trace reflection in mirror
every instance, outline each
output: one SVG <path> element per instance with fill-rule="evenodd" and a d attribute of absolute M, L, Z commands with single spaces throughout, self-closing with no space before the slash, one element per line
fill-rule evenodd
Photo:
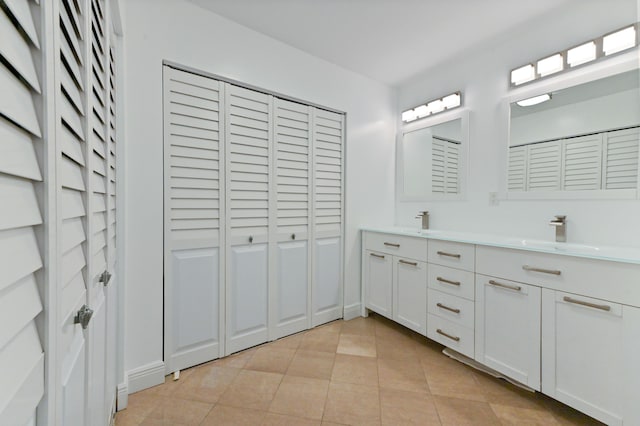
<path fill-rule="evenodd" d="M 638 163 L 640 131 L 640 93 L 639 88 L 640 74 L 637 69 L 598 80 L 549 93 L 547 97 L 540 96 L 511 104 L 508 180 L 508 191 L 568 191 L 638 189 Z M 525 105 L 540 101 L 533 105 Z"/>
<path fill-rule="evenodd" d="M 402 141 L 402 170 L 403 194 L 407 197 L 417 198 L 427 196 L 431 194 L 458 194 L 460 190 L 459 171 L 462 139 L 462 119 L 456 119 L 432 126 L 405 132 Z"/>

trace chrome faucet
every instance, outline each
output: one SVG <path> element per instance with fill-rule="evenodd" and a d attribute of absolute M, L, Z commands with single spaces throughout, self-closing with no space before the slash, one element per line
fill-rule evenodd
<path fill-rule="evenodd" d="M 422 223 L 421 225 L 423 230 L 425 230 L 429 229 L 429 212 L 427 211 L 420 211 L 416 218 L 420 218 L 422 219 Z"/>
<path fill-rule="evenodd" d="M 554 219 L 549 222 L 549 225 L 556 227 L 556 233 L 555 238 L 556 242 L 566 242 L 566 215 L 556 215 Z"/>

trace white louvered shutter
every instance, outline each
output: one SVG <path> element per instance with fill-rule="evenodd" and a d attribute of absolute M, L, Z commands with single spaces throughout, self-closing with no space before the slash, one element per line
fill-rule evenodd
<path fill-rule="evenodd" d="M 37 158 L 37 151 L 41 150 L 41 128 L 37 111 L 42 108 L 35 100 L 41 90 L 35 57 L 39 52 L 40 45 L 36 29 L 39 21 L 40 7 L 31 0 L 0 0 L 0 91 L 0 206 L 0 315 L 0 425 L 27 424 L 35 418 L 35 410 L 44 393 L 44 355 L 35 321 L 42 309 L 39 290 L 44 291 L 41 270 L 44 264 L 37 239 L 43 239 L 42 230 L 43 218 L 39 207 L 44 205 L 41 192 L 43 177 Z"/>
<path fill-rule="evenodd" d="M 80 4 L 73 0 L 60 0 L 60 59 L 58 71 L 60 90 L 56 95 L 58 116 L 60 120 L 57 137 L 58 147 L 58 210 L 61 221 L 58 236 L 61 241 L 59 254 L 58 307 L 57 319 L 60 327 L 58 347 L 61 384 L 57 390 L 62 397 L 58 416 L 60 423 L 78 425 L 86 423 L 85 400 L 87 394 L 86 383 L 86 350 L 84 334 L 80 324 L 74 324 L 74 316 L 86 302 L 88 271 L 87 264 L 90 255 L 87 251 L 88 239 L 87 204 L 88 186 L 87 159 L 88 155 L 86 122 L 88 112 L 85 108 L 87 96 L 86 67 L 88 60 L 85 56 L 87 39 L 85 29 L 86 15 Z"/>
<path fill-rule="evenodd" d="M 274 296 L 271 300 L 275 331 L 273 338 L 278 338 L 301 331 L 309 327 L 308 320 L 310 286 L 309 267 L 309 235 L 311 196 L 312 192 L 310 154 L 311 133 L 310 129 L 312 108 L 308 106 L 286 100 L 275 98 L 275 157 L 274 161 L 277 199 L 276 204 L 277 217 L 276 258 L 277 268 Z"/>
<path fill-rule="evenodd" d="M 220 350 L 219 314 L 221 273 L 221 243 L 223 236 L 221 221 L 224 205 L 221 197 L 224 187 L 224 169 L 221 160 L 224 147 L 221 142 L 222 128 L 220 106 L 222 85 L 215 80 L 164 66 L 165 181 L 165 360 L 167 373 L 186 368 L 218 357 Z"/>
<path fill-rule="evenodd" d="M 555 141 L 553 142 L 534 144 L 528 146 L 527 179 L 527 191 L 555 191 L 561 189 L 562 161 L 561 141 Z"/>
<path fill-rule="evenodd" d="M 567 190 L 596 190 L 600 189 L 601 182 L 602 162 L 602 134 L 591 135 L 572 138 L 562 141 L 563 159 L 562 189 Z"/>
<path fill-rule="evenodd" d="M 639 177 L 638 168 L 639 156 L 640 128 L 634 128 L 609 132 L 604 134 L 604 140 L 603 189 L 637 189 Z"/>
<path fill-rule="evenodd" d="M 111 273 L 115 273 L 117 238 L 116 234 L 117 210 L 116 177 L 116 142 L 117 138 L 116 123 L 116 109 L 115 56 L 113 46 L 110 46 L 108 60 L 108 130 L 107 150 L 108 166 L 108 198 L 107 202 L 108 216 L 108 245 L 109 251 L 107 256 L 108 260 L 108 269 Z"/>
<path fill-rule="evenodd" d="M 226 352 L 231 353 L 266 341 L 268 337 L 268 284 L 269 280 L 268 257 L 270 181 L 270 161 L 272 145 L 272 96 L 225 83 L 225 103 L 227 186 L 227 244 L 229 248 L 227 306 L 227 341 Z"/>
<path fill-rule="evenodd" d="M 438 194 L 455 194 L 459 192 L 458 170 L 459 168 L 459 144 L 451 141 L 434 136 L 432 139 L 432 192 Z"/>
<path fill-rule="evenodd" d="M 344 115 L 315 108 L 313 119 L 313 224 L 313 232 L 315 239 L 313 245 L 312 308 L 312 322 L 313 326 L 342 317 L 342 237 L 344 198 L 343 194 L 344 152 Z"/>
<path fill-rule="evenodd" d="M 459 193 L 459 156 L 460 144 L 453 142 L 447 142 L 446 157 L 446 164 L 445 185 L 447 194 L 455 194 Z"/>
<path fill-rule="evenodd" d="M 527 160 L 528 152 L 526 146 L 518 146 L 516 147 L 509 147 L 508 171 L 507 182 L 509 192 L 510 191 L 526 191 L 527 171 Z"/>

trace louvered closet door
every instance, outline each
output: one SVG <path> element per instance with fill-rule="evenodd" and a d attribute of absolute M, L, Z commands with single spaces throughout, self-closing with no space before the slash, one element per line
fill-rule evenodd
<path fill-rule="evenodd" d="M 313 246 L 312 307 L 312 325 L 314 326 L 342 317 L 343 313 L 342 302 L 343 298 L 342 281 L 342 248 L 344 199 L 343 194 L 344 158 L 344 115 L 322 110 L 315 108 L 313 118 L 313 198 L 313 233 L 315 238 Z"/>
<path fill-rule="evenodd" d="M 508 180 L 507 182 L 509 191 L 526 191 L 527 173 L 527 146 L 509 147 L 508 172 Z"/>
<path fill-rule="evenodd" d="M 311 196 L 310 142 L 311 138 L 310 119 L 312 112 L 312 107 L 277 98 L 275 98 L 275 158 L 274 162 L 277 199 L 276 238 L 275 246 L 276 268 L 275 286 L 270 303 L 274 333 L 272 338 L 278 338 L 310 328 L 310 265 L 309 235 Z"/>
<path fill-rule="evenodd" d="M 223 256 L 220 245 L 223 240 L 222 216 L 224 205 L 221 196 L 224 192 L 224 166 L 221 160 L 224 147 L 221 142 L 222 120 L 220 102 L 223 97 L 223 87 L 218 81 L 164 66 L 164 103 L 165 219 L 165 361 L 167 374 L 220 356 L 220 309 Z"/>
<path fill-rule="evenodd" d="M 534 144 L 528 146 L 527 181 L 527 191 L 553 191 L 561 189 L 562 163 L 562 145 L 560 141 Z"/>
<path fill-rule="evenodd" d="M 604 134 L 604 154 L 605 158 L 603 168 L 603 178 L 602 189 L 637 189 L 640 177 L 638 163 L 639 165 L 639 159 L 640 129 L 638 127 L 629 129 L 608 132 Z"/>
<path fill-rule="evenodd" d="M 107 207 L 107 245 L 108 249 L 107 260 L 107 269 L 112 275 L 105 289 L 106 293 L 106 307 L 107 311 L 106 318 L 106 351 L 105 406 L 107 410 L 107 418 L 115 409 L 115 403 L 117 383 L 117 287 L 116 260 L 117 256 L 116 243 L 116 95 L 115 72 L 115 50 L 112 43 L 109 48 L 108 65 L 108 110 L 107 145 L 108 171 L 107 169 L 108 181 L 107 190 L 108 194 Z M 116 37 L 111 33 L 111 39 Z"/>
<path fill-rule="evenodd" d="M 106 43 L 106 13 L 104 0 L 90 0 L 90 70 L 89 78 L 91 91 L 89 97 L 90 110 L 88 123 L 89 159 L 90 210 L 89 225 L 90 231 L 88 247 L 91 253 L 89 259 L 90 286 L 89 293 L 89 305 L 94 312 L 88 330 L 90 354 L 89 363 L 89 414 L 90 424 L 98 426 L 106 424 L 108 417 L 105 405 L 106 353 L 106 319 L 105 272 L 107 272 L 107 223 L 109 148 L 107 140 L 108 114 L 107 108 L 108 100 L 108 87 L 107 61 L 108 49 Z"/>
<path fill-rule="evenodd" d="M 87 114 L 91 112 L 86 107 L 88 85 L 86 67 L 89 60 L 86 56 L 87 31 L 86 2 L 79 3 L 72 0 L 60 0 L 59 8 L 60 18 L 60 58 L 58 70 L 60 89 L 56 96 L 58 114 L 59 118 L 57 140 L 58 149 L 57 170 L 58 179 L 59 247 L 58 313 L 57 318 L 60 328 L 57 345 L 61 384 L 57 391 L 61 397 L 58 413 L 58 422 L 65 425 L 87 425 L 86 410 L 86 399 L 88 392 L 86 387 L 87 371 L 85 335 L 80 324 L 73 324 L 76 313 L 86 304 L 89 275 L 87 264 L 92 253 L 88 253 L 88 210 L 87 206 L 89 191 L 87 162 L 91 152 L 87 145 Z"/>
<path fill-rule="evenodd" d="M 432 192 L 438 194 L 454 194 L 458 193 L 459 184 L 458 179 L 459 148 L 460 144 L 433 136 L 432 141 Z"/>
<path fill-rule="evenodd" d="M 602 170 L 602 134 L 591 135 L 572 138 L 562 141 L 563 157 L 562 190 L 600 190 Z"/>
<path fill-rule="evenodd" d="M 268 338 L 268 274 L 269 230 L 270 170 L 270 155 L 272 144 L 272 96 L 225 83 L 225 99 L 227 190 L 227 241 L 229 257 L 227 265 L 227 314 L 226 353 L 232 353 L 265 342 Z"/>
<path fill-rule="evenodd" d="M 43 261 L 38 242 L 44 235 L 42 231 L 43 217 L 40 209 L 43 205 L 42 193 L 43 175 L 37 160 L 37 152 L 41 153 L 41 127 L 36 110 L 40 108 L 34 99 L 40 92 L 40 83 L 34 59 L 39 53 L 39 42 L 36 30 L 39 21 L 40 7 L 32 1 L 2 0 L 0 14 L 0 121 L 0 227 L 0 425 L 23 425 L 35 420 L 35 410 L 44 392 L 44 355 L 35 321 L 43 309 L 38 290 L 44 291 L 42 279 Z"/>

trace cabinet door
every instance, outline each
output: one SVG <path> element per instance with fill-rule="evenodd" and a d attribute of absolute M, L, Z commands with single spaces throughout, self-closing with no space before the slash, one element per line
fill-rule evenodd
<path fill-rule="evenodd" d="M 392 320 L 392 310 L 393 290 L 392 286 L 393 276 L 393 258 L 392 256 L 367 250 L 365 260 L 365 281 L 366 307 Z"/>
<path fill-rule="evenodd" d="M 552 397 L 610 425 L 637 424 L 640 418 L 637 406 L 637 393 L 640 382 L 640 374 L 637 365 L 640 358 L 640 320 L 639 309 L 581 296 L 544 289 L 542 300 L 542 391 Z"/>
<path fill-rule="evenodd" d="M 476 275 L 476 313 L 475 330 L 476 360 L 536 390 L 540 390 L 540 308 L 541 288 L 480 275 Z"/>
<path fill-rule="evenodd" d="M 229 301 L 227 316 L 227 341 L 226 350 L 227 354 L 233 353 L 267 341 L 268 337 L 268 321 L 267 317 L 268 299 L 268 276 L 267 272 L 268 244 L 257 244 L 232 247 L 230 255 L 231 268 L 230 273 L 230 281 L 227 289 Z"/>
<path fill-rule="evenodd" d="M 426 336 L 427 306 L 427 263 L 408 259 L 398 258 L 394 258 L 394 283 L 393 306 L 393 319 L 397 322 L 421 334 Z"/>

